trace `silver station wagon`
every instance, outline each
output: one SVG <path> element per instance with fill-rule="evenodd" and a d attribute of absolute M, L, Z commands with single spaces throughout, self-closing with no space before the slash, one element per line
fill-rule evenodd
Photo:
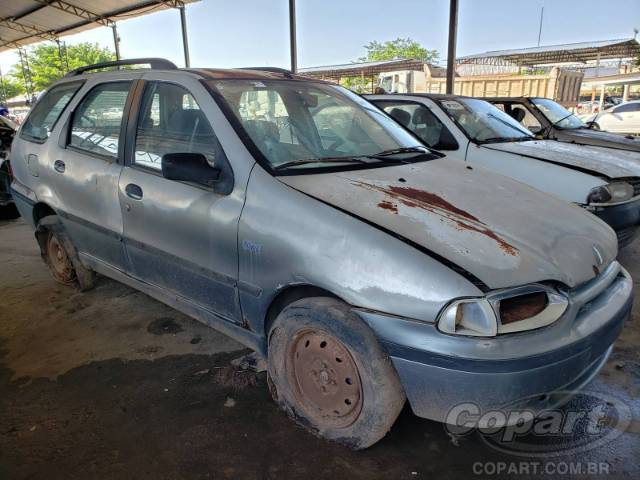
<path fill-rule="evenodd" d="M 631 310 L 632 280 L 616 260 L 617 236 L 604 222 L 580 208 L 515 181 L 430 151 L 379 109 L 344 88 L 275 69 L 183 70 L 162 59 L 143 59 L 82 67 L 52 86 L 36 104 L 19 132 L 12 148 L 13 196 L 22 216 L 33 225 L 44 258 L 56 280 L 87 290 L 98 273 L 125 283 L 235 338 L 267 359 L 269 388 L 276 402 L 294 419 L 316 434 L 355 448 L 367 448 L 387 434 L 407 399 L 417 416 L 443 421 L 456 403 L 473 402 L 480 412 L 508 405 L 537 412 L 566 401 L 565 391 L 579 388 L 599 371 Z M 136 62 L 151 68 L 117 69 Z"/>

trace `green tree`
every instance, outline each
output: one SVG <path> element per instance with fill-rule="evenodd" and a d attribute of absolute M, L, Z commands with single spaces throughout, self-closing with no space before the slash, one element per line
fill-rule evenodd
<path fill-rule="evenodd" d="M 0 87 L 0 97 L 4 101 L 7 99 L 23 94 L 25 91 L 24 85 L 19 81 L 11 77 L 5 76 L 2 79 L 2 84 Z"/>
<path fill-rule="evenodd" d="M 438 59 L 439 53 L 435 50 L 429 50 L 410 38 L 397 38 L 397 39 L 383 42 L 373 41 L 364 46 L 367 52 L 366 56 L 357 59 L 362 62 L 367 61 L 379 61 L 399 59 L 411 59 L 420 60 L 426 62 L 432 62 Z"/>
<path fill-rule="evenodd" d="M 102 48 L 96 43 L 85 42 L 75 45 L 63 46 L 60 50 L 56 44 L 41 44 L 27 50 L 26 54 L 27 64 L 34 90 L 38 91 L 46 88 L 52 83 L 62 77 L 70 70 L 86 65 L 115 60 L 115 54 L 107 48 Z M 12 67 L 10 75 L 25 85 L 25 80 L 21 63 L 18 63 Z"/>

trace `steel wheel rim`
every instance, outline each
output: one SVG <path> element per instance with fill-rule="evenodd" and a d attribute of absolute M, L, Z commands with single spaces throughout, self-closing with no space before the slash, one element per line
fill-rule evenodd
<path fill-rule="evenodd" d="M 47 256 L 54 276 L 64 282 L 70 282 L 73 278 L 73 268 L 69 258 L 65 250 L 55 235 L 51 234 L 50 233 L 47 244 Z"/>
<path fill-rule="evenodd" d="M 363 398 L 361 381 L 357 365 L 345 345 L 324 331 L 308 329 L 296 334 L 289 342 L 287 360 L 287 371 L 297 402 L 309 416 L 323 427 L 343 428 L 352 424 L 358 417 L 362 408 Z"/>

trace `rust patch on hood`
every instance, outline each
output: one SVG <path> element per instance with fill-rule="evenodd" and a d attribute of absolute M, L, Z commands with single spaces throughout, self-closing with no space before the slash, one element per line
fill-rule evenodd
<path fill-rule="evenodd" d="M 410 187 L 393 186 L 389 185 L 388 190 L 402 199 L 406 200 L 407 199 L 414 200 L 424 205 L 429 205 L 455 214 L 467 219 L 477 222 L 480 222 L 476 217 L 463 210 L 456 207 L 438 195 L 425 191 Z"/>
<path fill-rule="evenodd" d="M 453 205 L 441 197 L 433 193 L 411 187 L 397 186 L 391 185 L 384 187 L 363 182 L 355 181 L 353 185 L 380 192 L 408 207 L 422 209 L 438 215 L 454 223 L 457 230 L 466 230 L 482 234 L 495 241 L 503 252 L 512 256 L 518 255 L 518 249 L 496 234 L 475 216 Z M 378 203 L 378 207 L 388 210 L 396 214 L 398 213 L 397 205 L 386 199 Z"/>
<path fill-rule="evenodd" d="M 388 210 L 397 215 L 398 211 L 397 205 L 389 201 L 385 200 L 382 201 L 378 203 L 378 207 Z"/>

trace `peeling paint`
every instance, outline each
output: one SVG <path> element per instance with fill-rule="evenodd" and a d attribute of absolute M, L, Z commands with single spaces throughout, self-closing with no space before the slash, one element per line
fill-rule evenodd
<path fill-rule="evenodd" d="M 388 210 L 397 215 L 398 211 L 397 205 L 393 203 L 386 200 L 384 200 L 378 203 L 378 207 Z"/>
<path fill-rule="evenodd" d="M 454 223 L 456 229 L 470 231 L 482 234 L 495 241 L 504 253 L 511 256 L 518 256 L 518 249 L 499 236 L 473 215 L 455 206 L 443 198 L 434 193 L 410 187 L 391 185 L 384 187 L 355 180 L 354 185 L 363 188 L 378 191 L 386 195 L 408 207 L 422 209 L 439 215 L 444 219 Z M 398 213 L 397 205 L 388 200 L 384 200 L 378 203 L 379 207 L 390 211 L 396 214 Z"/>

